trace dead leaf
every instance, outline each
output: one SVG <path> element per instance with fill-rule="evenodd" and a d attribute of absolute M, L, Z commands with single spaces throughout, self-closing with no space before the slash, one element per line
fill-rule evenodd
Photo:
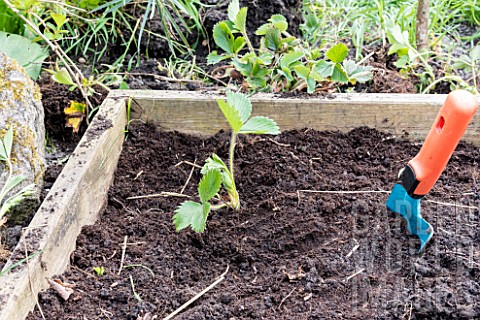
<path fill-rule="evenodd" d="M 86 105 L 85 103 L 82 103 L 74 101 L 70 101 L 70 106 L 64 109 L 64 113 L 66 117 L 66 127 L 72 127 L 75 133 L 79 131 L 80 125 L 85 117 Z"/>
<path fill-rule="evenodd" d="M 47 280 L 50 285 L 50 287 L 56 291 L 65 302 L 75 290 L 72 289 L 73 285 L 67 283 L 63 283 L 61 280 L 57 279 L 53 279 L 47 278 Z"/>
<path fill-rule="evenodd" d="M 158 318 L 158 316 L 157 315 L 153 315 L 149 312 L 148 311 L 145 315 L 141 316 L 139 315 L 136 320 L 153 320 Z"/>
<path fill-rule="evenodd" d="M 293 272 L 291 273 L 285 270 L 287 268 L 283 268 L 282 271 L 284 275 L 288 278 L 290 282 L 296 281 L 301 279 L 305 277 L 306 275 L 303 271 L 301 267 L 302 266 L 299 266 L 297 272 Z"/>

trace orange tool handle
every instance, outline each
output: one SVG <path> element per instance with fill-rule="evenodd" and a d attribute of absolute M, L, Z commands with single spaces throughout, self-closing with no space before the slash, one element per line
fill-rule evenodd
<path fill-rule="evenodd" d="M 449 93 L 443 106 L 440 110 L 432 127 L 420 151 L 408 164 L 413 170 L 417 183 L 413 194 L 417 196 L 422 196 L 427 194 L 435 184 L 446 165 L 474 115 L 478 107 L 478 102 L 476 96 L 464 90 L 456 90 Z"/>

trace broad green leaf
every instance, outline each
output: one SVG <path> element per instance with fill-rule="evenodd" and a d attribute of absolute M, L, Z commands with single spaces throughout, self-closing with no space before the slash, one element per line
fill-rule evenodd
<path fill-rule="evenodd" d="M 75 85 L 75 84 L 70 76 L 70 75 L 66 69 L 67 68 L 62 68 L 56 72 L 52 75 L 52 78 L 55 82 L 66 85 Z"/>
<path fill-rule="evenodd" d="M 240 36 L 236 38 L 234 44 L 234 49 L 233 49 L 235 54 L 236 54 L 244 47 L 246 43 L 244 37 Z"/>
<path fill-rule="evenodd" d="M 476 61 L 480 60 L 480 44 L 479 44 L 473 48 L 470 52 L 470 56 L 472 59 L 473 60 L 478 60 Z M 480 11 L 480 8 L 479 9 Z"/>
<path fill-rule="evenodd" d="M 223 161 L 218 155 L 212 153 L 211 157 L 207 158 L 205 163 L 201 170 L 201 174 L 204 175 L 210 171 L 211 170 L 217 170 L 217 169 L 229 171 L 226 165 Z"/>
<path fill-rule="evenodd" d="M 281 35 L 279 30 L 275 28 L 271 28 L 269 29 L 268 29 L 265 35 L 265 44 L 269 49 L 273 51 L 277 51 L 281 46 Z"/>
<path fill-rule="evenodd" d="M 356 84 L 356 82 L 364 83 L 372 79 L 373 75 L 371 71 L 372 71 L 372 67 L 370 66 L 361 66 L 356 64 L 355 61 L 348 59 L 343 62 L 343 66 L 348 77 L 350 82 L 353 84 Z"/>
<path fill-rule="evenodd" d="M 230 105 L 234 106 L 238 113 L 242 122 L 242 124 L 246 122 L 249 117 L 250 117 L 252 109 L 252 106 L 250 101 L 246 95 L 239 92 L 235 92 L 229 91 L 227 93 L 227 100 Z"/>
<path fill-rule="evenodd" d="M 244 7 L 239 10 L 239 11 L 234 22 L 234 25 L 236 29 L 243 33 L 247 32 L 246 31 L 246 20 L 248 8 L 246 7 Z"/>
<path fill-rule="evenodd" d="M 328 50 L 326 54 L 327 58 L 336 63 L 340 63 L 345 59 L 348 54 L 348 49 L 346 45 L 342 43 L 339 43 L 333 47 Z"/>
<path fill-rule="evenodd" d="M 230 58 L 232 56 L 228 55 L 218 55 L 218 53 L 215 49 L 215 51 L 212 51 L 207 57 L 207 63 L 210 64 L 214 64 L 226 59 Z"/>
<path fill-rule="evenodd" d="M 243 124 L 242 120 L 237 109 L 233 106 L 231 105 L 227 102 L 221 99 L 217 99 L 217 101 L 218 105 L 225 117 L 229 123 L 234 133 L 238 133 L 238 132 L 241 128 Z"/>
<path fill-rule="evenodd" d="M 388 39 L 391 44 L 397 43 L 403 46 L 405 46 L 409 43 L 408 39 L 409 39 L 408 35 L 408 31 L 406 31 L 402 32 L 401 27 L 398 25 L 394 25 L 394 26 L 388 29 L 387 34 Z"/>
<path fill-rule="evenodd" d="M 14 127 L 10 126 L 5 135 L 3 139 L 3 142 L 5 150 L 7 157 L 10 157 L 12 149 L 13 143 L 13 128 Z"/>
<path fill-rule="evenodd" d="M 233 22 L 235 22 L 237 17 L 237 15 L 239 12 L 240 11 L 239 0 L 232 0 L 228 7 L 227 11 L 228 15 L 228 19 Z"/>
<path fill-rule="evenodd" d="M 409 60 L 409 59 L 408 55 L 401 55 L 403 56 L 399 56 L 399 59 L 393 64 L 398 68 L 404 68 L 408 62 Z"/>
<path fill-rule="evenodd" d="M 270 52 L 264 52 L 260 54 L 259 55 L 257 61 L 261 62 L 261 64 L 265 65 L 269 65 L 271 64 L 274 57 L 274 54 Z"/>
<path fill-rule="evenodd" d="M 320 60 L 315 66 L 313 70 L 324 78 L 331 77 L 333 73 L 333 70 L 335 66 L 335 64 L 331 62 L 323 60 Z"/>
<path fill-rule="evenodd" d="M 219 192 L 222 181 L 222 178 L 219 170 L 210 170 L 203 176 L 199 183 L 198 188 L 199 195 L 202 203 L 206 203 Z"/>
<path fill-rule="evenodd" d="M 239 133 L 244 134 L 271 134 L 273 135 L 280 134 L 280 130 L 275 121 L 269 118 L 261 116 L 256 116 L 248 120 L 241 129 Z"/>
<path fill-rule="evenodd" d="M 270 20 L 276 28 L 280 30 L 280 32 L 283 32 L 287 30 L 288 26 L 287 20 L 286 19 L 283 15 L 277 14 L 276 15 L 272 15 L 272 16 L 270 19 Z"/>
<path fill-rule="evenodd" d="M 297 65 L 299 66 L 295 66 L 294 69 L 298 76 L 301 78 L 306 80 L 308 78 L 310 71 L 311 70 L 307 67 L 302 65 Z"/>
<path fill-rule="evenodd" d="M 177 232 L 189 226 L 196 232 L 200 232 L 204 231 L 206 224 L 206 219 L 207 217 L 204 213 L 204 206 L 199 203 L 191 201 L 185 201 L 175 210 L 175 214 L 173 217 L 173 222 L 176 227 Z"/>
<path fill-rule="evenodd" d="M 407 53 L 405 51 L 409 52 L 408 51 L 408 48 L 403 45 L 399 43 L 393 43 L 389 49 L 388 54 L 389 55 L 399 52 L 401 53 L 399 54 L 403 54 Z"/>
<path fill-rule="evenodd" d="M 265 35 L 270 28 L 272 28 L 271 24 L 269 23 L 268 23 L 261 25 L 256 31 L 256 35 L 262 36 L 260 35 Z"/>
<path fill-rule="evenodd" d="M 262 76 L 257 76 L 253 77 L 248 77 L 246 80 L 248 85 L 252 88 L 257 89 L 261 88 L 265 88 L 267 84 L 266 81 L 266 79 Z"/>
<path fill-rule="evenodd" d="M 298 61 L 304 57 L 304 53 L 301 51 L 295 51 L 286 54 L 281 58 L 280 65 L 282 69 L 285 68 L 290 69 L 288 68 L 293 67 L 294 63 Z"/>
<path fill-rule="evenodd" d="M 313 93 L 315 89 L 316 84 L 316 80 L 312 77 L 310 76 L 306 79 L 307 87 L 307 92 L 309 93 Z"/>
<path fill-rule="evenodd" d="M 344 69 L 341 65 L 337 63 L 334 68 L 331 78 L 332 81 L 334 81 L 342 83 L 348 83 L 348 77 Z"/>
<path fill-rule="evenodd" d="M 57 28 L 61 28 L 67 20 L 67 16 L 62 14 L 55 13 L 51 13 L 51 16 L 52 18 L 55 22 Z"/>
<path fill-rule="evenodd" d="M 216 44 L 222 49 L 229 54 L 230 54 L 234 53 L 234 37 L 232 32 L 225 21 L 223 21 L 216 24 L 215 25 L 213 31 L 213 37 Z"/>
<path fill-rule="evenodd" d="M 243 76 L 247 76 L 251 75 L 253 67 L 252 63 L 248 62 L 246 63 L 242 63 L 239 59 L 235 58 L 232 61 L 232 63 L 236 70 L 242 74 Z"/>
<path fill-rule="evenodd" d="M 36 43 L 34 43 L 29 39 L 21 36 L 0 31 L 0 51 L 4 53 L 8 56 L 14 59 L 21 65 L 24 67 L 26 72 L 33 80 L 37 80 L 40 74 L 43 61 L 49 56 L 48 50 Z"/>

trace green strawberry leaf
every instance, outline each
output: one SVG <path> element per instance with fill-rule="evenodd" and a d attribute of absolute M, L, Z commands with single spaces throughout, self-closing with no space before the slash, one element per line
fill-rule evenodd
<path fill-rule="evenodd" d="M 268 30 L 272 28 L 271 24 L 269 23 L 268 23 L 261 25 L 256 31 L 256 35 L 257 35 L 261 36 L 266 34 Z"/>
<path fill-rule="evenodd" d="M 374 69 L 370 66 L 361 66 L 356 64 L 355 61 L 348 59 L 343 62 L 343 66 L 346 73 L 348 77 L 350 82 L 355 85 L 356 83 L 357 82 L 364 83 L 372 79 L 373 75 L 371 71 Z"/>
<path fill-rule="evenodd" d="M 248 8 L 246 7 L 244 7 L 240 9 L 234 21 L 234 27 L 241 32 L 244 33 L 246 32 L 246 20 Z"/>
<path fill-rule="evenodd" d="M 348 83 L 348 77 L 344 69 L 341 65 L 337 63 L 334 68 L 331 78 L 332 81 L 334 81 L 342 83 Z"/>
<path fill-rule="evenodd" d="M 242 119 L 239 114 L 238 110 L 232 105 L 231 105 L 227 102 L 221 99 L 217 99 L 217 101 L 218 105 L 225 117 L 229 123 L 234 133 L 238 133 L 241 128 L 243 124 Z"/>
<path fill-rule="evenodd" d="M 401 69 L 402 68 L 406 66 L 406 65 L 409 61 L 409 56 L 407 55 L 399 55 L 399 57 L 397 61 L 394 64 L 396 67 Z"/>
<path fill-rule="evenodd" d="M 280 66 L 283 70 L 285 68 L 289 69 L 292 67 L 293 67 L 299 63 L 295 64 L 297 62 L 304 57 L 304 53 L 301 51 L 295 51 L 286 54 L 282 57 L 280 62 Z"/>
<path fill-rule="evenodd" d="M 261 116 L 254 116 L 244 124 L 239 133 L 244 134 L 271 134 L 273 135 L 280 134 L 280 130 L 275 121 L 269 118 Z"/>
<path fill-rule="evenodd" d="M 348 54 L 348 49 L 346 45 L 342 43 L 339 43 L 333 47 L 328 50 L 326 54 L 327 58 L 336 63 L 340 63 L 345 59 Z"/>
<path fill-rule="evenodd" d="M 287 30 L 288 26 L 287 20 L 286 19 L 283 15 L 277 14 L 276 15 L 272 15 L 272 16 L 269 20 L 272 22 L 275 27 L 275 28 L 279 29 L 280 32 L 284 32 Z"/>
<path fill-rule="evenodd" d="M 329 61 L 321 60 L 317 62 L 317 63 L 313 69 L 314 72 L 319 74 L 324 78 L 331 77 L 333 73 L 333 70 L 335 66 L 335 64 Z"/>
<path fill-rule="evenodd" d="M 281 45 L 281 35 L 279 30 L 275 28 L 272 28 L 268 29 L 265 35 L 265 43 L 268 48 L 273 51 L 275 51 L 279 49 Z"/>
<path fill-rule="evenodd" d="M 307 87 L 307 92 L 309 93 L 313 93 L 315 89 L 316 83 L 316 79 L 310 76 L 306 79 Z"/>
<path fill-rule="evenodd" d="M 214 64 L 229 58 L 231 58 L 231 56 L 229 55 L 219 55 L 217 51 L 215 50 L 216 51 L 212 51 L 207 57 L 207 63 L 210 64 Z"/>
<path fill-rule="evenodd" d="M 210 170 L 203 176 L 199 183 L 198 188 L 198 192 L 202 203 L 206 203 L 212 198 L 219 192 L 222 181 L 221 173 L 217 170 Z"/>
<path fill-rule="evenodd" d="M 301 65 L 297 65 L 299 66 L 295 66 L 294 69 L 297 74 L 301 79 L 305 79 L 305 81 L 308 77 L 310 72 L 310 69 L 308 67 Z"/>
<path fill-rule="evenodd" d="M 247 96 L 241 93 L 237 92 L 228 91 L 227 94 L 227 100 L 229 104 L 233 106 L 237 110 L 238 114 L 240 117 L 242 124 L 245 123 L 250 116 L 252 111 L 252 106 L 250 101 Z"/>
<path fill-rule="evenodd" d="M 233 50 L 235 54 L 238 54 L 243 47 L 244 47 L 246 43 L 244 37 L 240 36 L 235 39 L 234 44 Z"/>
<path fill-rule="evenodd" d="M 175 214 L 173 217 L 173 222 L 176 227 L 177 232 L 189 226 L 196 232 L 204 232 L 206 225 L 206 221 L 210 209 L 208 206 L 211 205 L 207 202 L 207 206 L 203 205 L 199 203 L 191 201 L 185 201 L 175 210 Z M 205 214 L 206 208 L 208 208 L 208 212 Z"/>
<path fill-rule="evenodd" d="M 229 54 L 233 54 L 234 52 L 234 37 L 232 32 L 225 21 L 223 21 L 216 24 L 215 25 L 213 29 L 213 36 L 214 40 L 218 47 L 219 47 Z"/>
<path fill-rule="evenodd" d="M 233 22 L 235 22 L 237 18 L 237 16 L 240 10 L 239 1 L 240 0 L 232 0 L 227 9 L 228 19 Z"/>
<path fill-rule="evenodd" d="M 255 76 L 251 77 L 249 77 L 246 79 L 248 86 L 255 89 L 260 88 L 265 88 L 267 84 L 265 77 L 261 76 Z"/>
<path fill-rule="evenodd" d="M 207 158 L 205 163 L 201 170 L 201 174 L 204 175 L 210 171 L 213 170 L 228 170 L 227 166 L 219 156 L 215 154 L 212 154 L 211 157 Z"/>

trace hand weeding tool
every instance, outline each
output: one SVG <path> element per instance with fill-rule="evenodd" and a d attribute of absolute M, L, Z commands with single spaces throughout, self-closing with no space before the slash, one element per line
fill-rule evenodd
<path fill-rule="evenodd" d="M 421 243 L 419 254 L 427 242 L 432 238 L 434 231 L 433 227 L 421 216 L 420 207 L 421 198 L 429 192 L 441 174 L 478 107 L 477 97 L 464 90 L 457 90 L 451 92 L 440 110 L 430 131 L 419 153 L 400 171 L 399 176 L 401 183 L 395 184 L 386 204 L 388 209 L 402 215 L 406 220 L 409 233 L 417 235 Z"/>

